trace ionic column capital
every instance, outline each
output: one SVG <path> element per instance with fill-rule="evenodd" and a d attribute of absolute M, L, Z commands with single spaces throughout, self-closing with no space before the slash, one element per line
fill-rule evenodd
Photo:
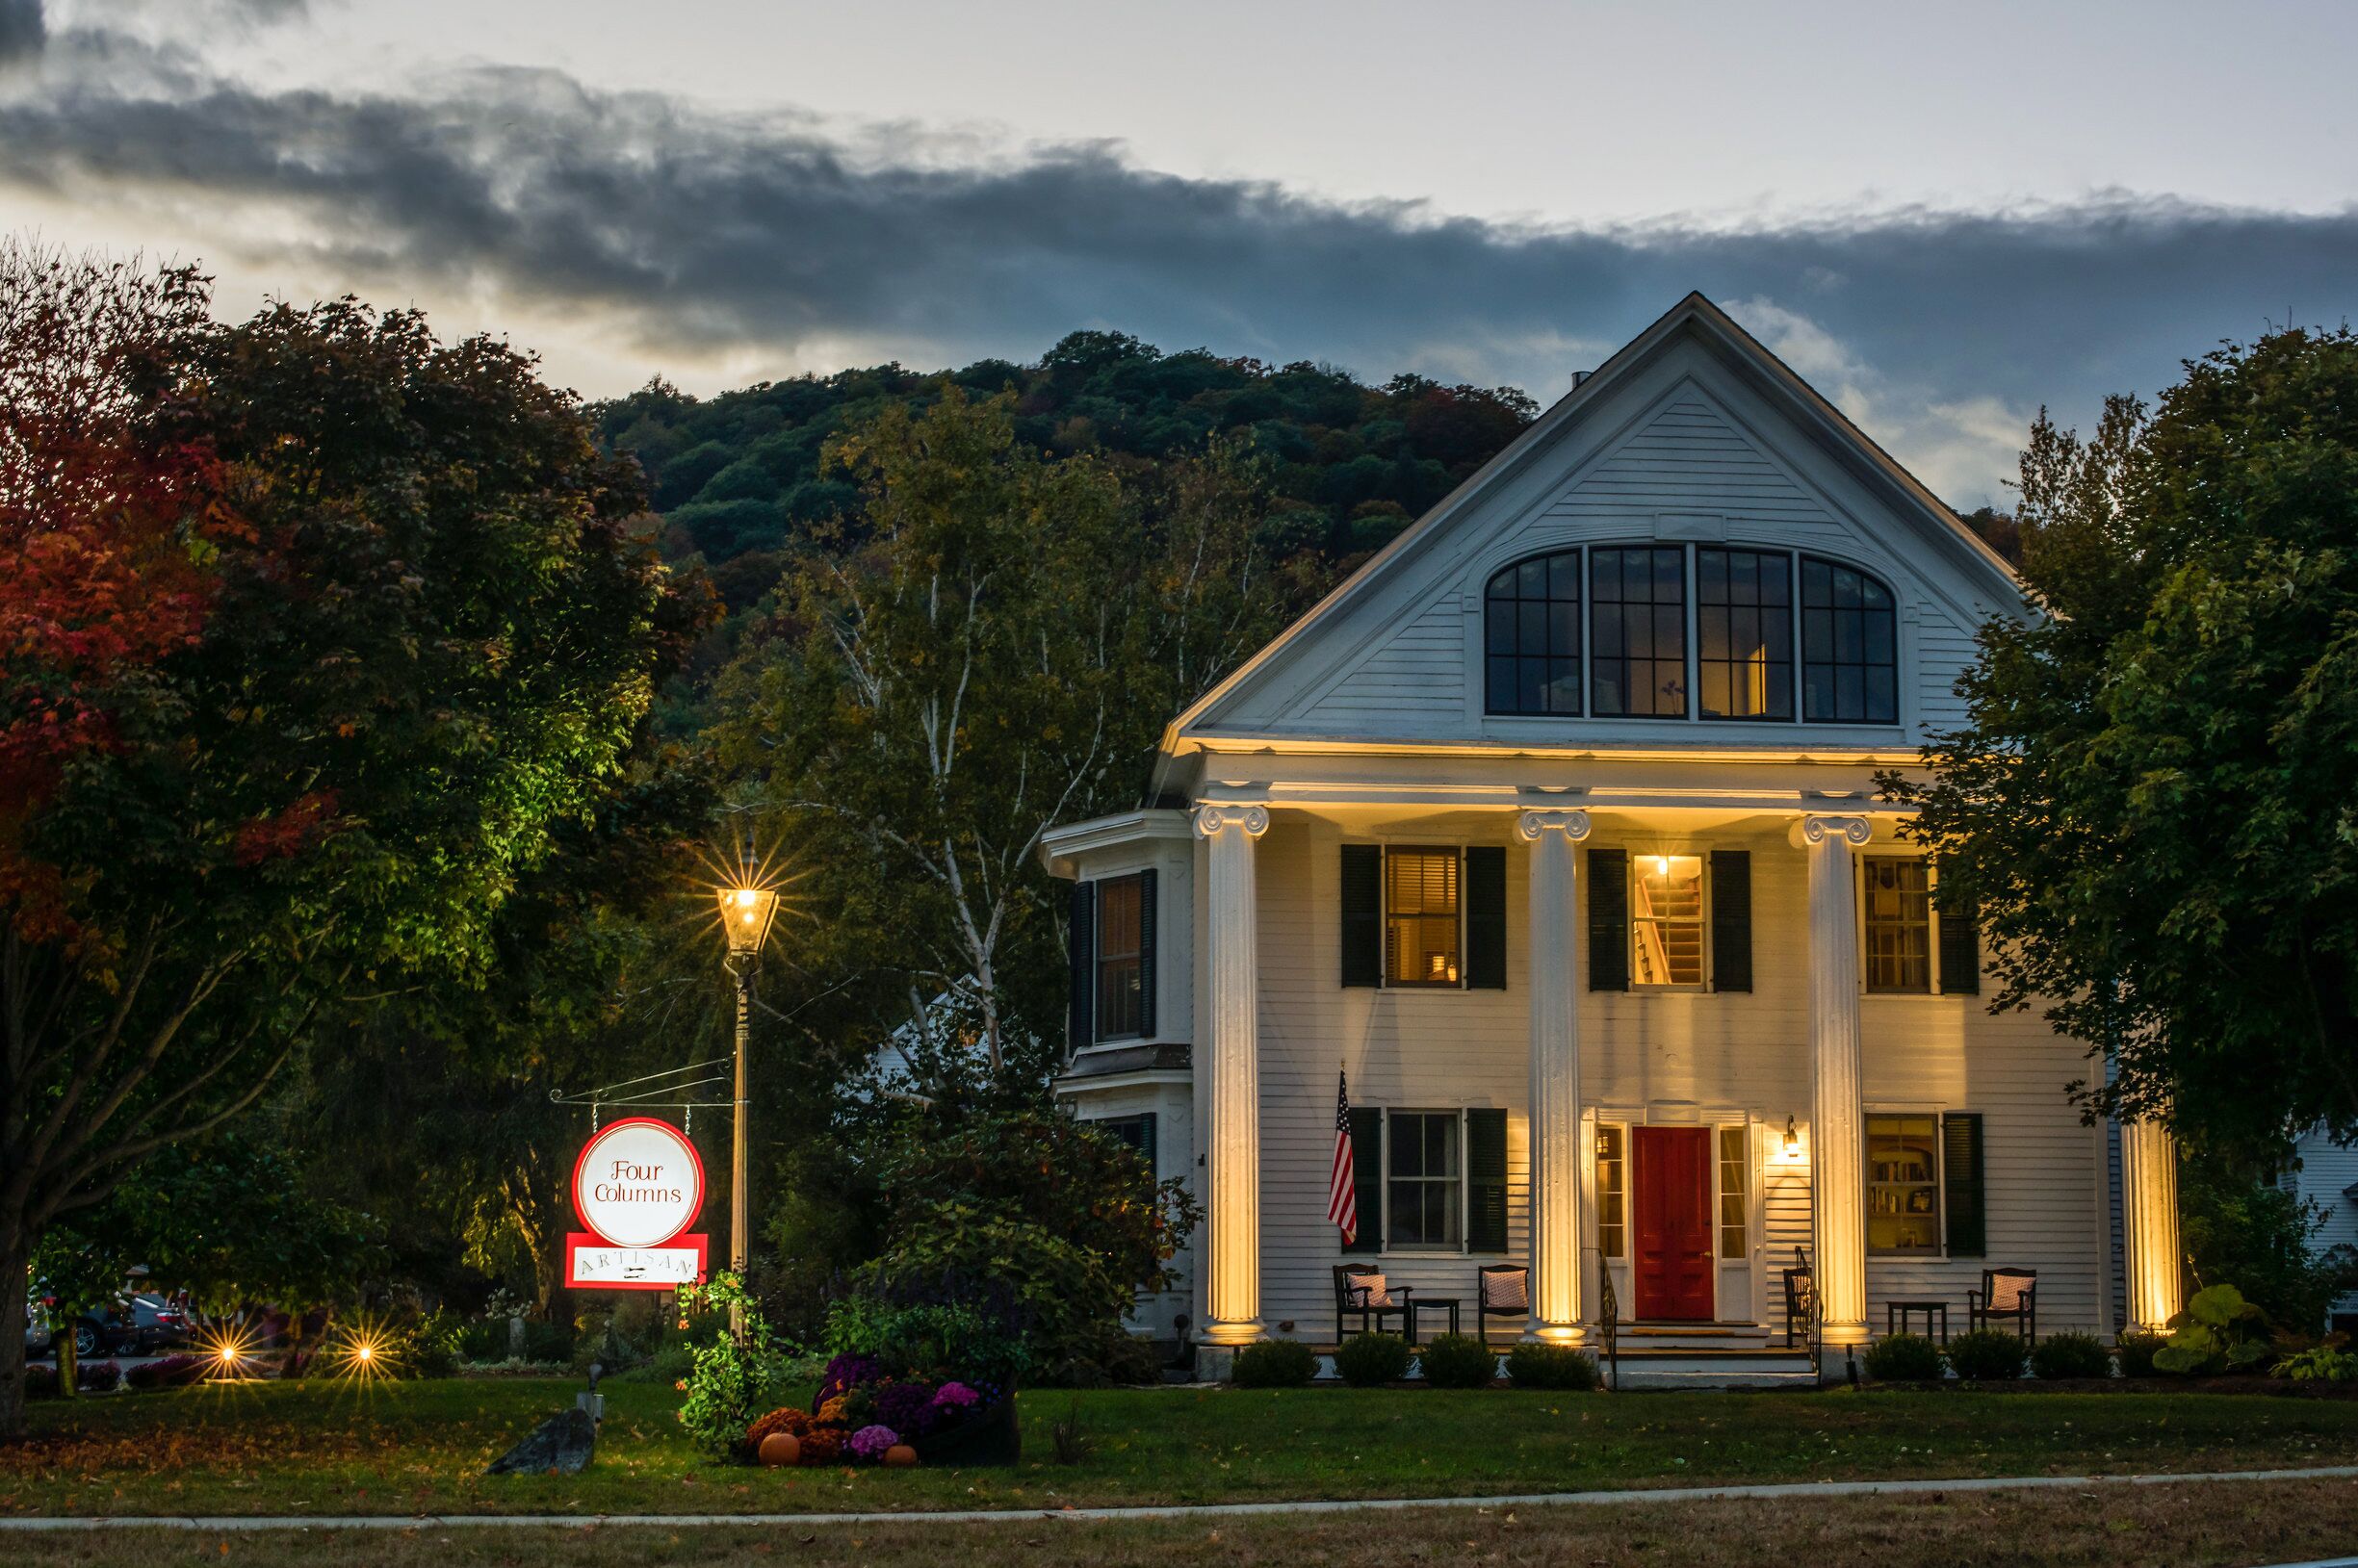
<path fill-rule="evenodd" d="M 1527 810 L 1520 812 L 1516 831 L 1524 840 L 1536 843 L 1551 831 L 1563 833 L 1569 841 L 1580 842 L 1591 834 L 1591 818 L 1585 810 L 1550 809 L 1546 810 Z"/>
<path fill-rule="evenodd" d="M 1198 806 L 1193 814 L 1193 826 L 1196 835 L 1208 840 L 1216 838 L 1225 828 L 1238 828 L 1246 837 L 1257 837 L 1265 833 L 1269 825 L 1269 816 L 1266 807 L 1257 804 L 1244 805 L 1206 802 Z"/>
<path fill-rule="evenodd" d="M 1806 844 L 1817 845 L 1830 836 L 1838 835 L 1853 846 L 1865 845 L 1872 835 L 1872 824 L 1864 815 L 1811 813 L 1801 816 L 1799 831 L 1801 838 Z"/>

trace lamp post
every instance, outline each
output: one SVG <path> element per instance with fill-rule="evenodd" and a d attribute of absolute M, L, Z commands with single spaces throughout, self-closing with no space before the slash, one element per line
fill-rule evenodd
<path fill-rule="evenodd" d="M 719 889 L 720 912 L 727 941 L 727 966 L 735 983 L 736 1000 L 734 1068 L 730 1266 L 742 1285 L 748 1270 L 750 1246 L 749 1198 L 748 1066 L 753 977 L 778 904 L 776 891 L 753 885 Z M 731 1304 L 731 1334 L 741 1342 L 745 1333 L 742 1303 Z"/>

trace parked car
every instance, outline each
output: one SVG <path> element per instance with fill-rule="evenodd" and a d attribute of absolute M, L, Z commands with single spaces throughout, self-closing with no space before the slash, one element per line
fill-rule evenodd
<path fill-rule="evenodd" d="M 89 1309 L 75 1319 L 72 1331 L 76 1358 L 127 1354 L 145 1355 L 189 1344 L 192 1329 L 187 1312 L 159 1296 L 145 1293 L 119 1297 L 104 1307 Z M 44 1294 L 30 1300 L 24 1342 L 27 1355 L 53 1354 L 57 1346 L 56 1298 Z"/>

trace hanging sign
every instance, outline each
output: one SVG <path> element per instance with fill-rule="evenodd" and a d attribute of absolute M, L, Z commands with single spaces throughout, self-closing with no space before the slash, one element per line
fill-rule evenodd
<path fill-rule="evenodd" d="M 612 1122 L 591 1137 L 576 1160 L 572 1191 L 575 1213 L 590 1233 L 567 1236 L 568 1283 L 578 1288 L 664 1288 L 699 1282 L 705 1270 L 707 1237 L 682 1234 L 702 1209 L 704 1174 L 696 1148 L 679 1128 L 654 1118 L 633 1118 Z"/>

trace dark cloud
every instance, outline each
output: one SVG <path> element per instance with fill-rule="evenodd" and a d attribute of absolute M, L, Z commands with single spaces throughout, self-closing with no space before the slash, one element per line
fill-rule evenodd
<path fill-rule="evenodd" d="M 41 0 L 0 0 L 0 64 L 36 56 L 41 52 L 46 37 Z"/>
<path fill-rule="evenodd" d="M 571 309 L 659 353 L 757 346 L 789 365 L 865 351 L 924 365 L 988 353 L 1030 355 L 1075 325 L 1114 325 L 1169 346 L 1516 380 L 1545 399 L 1691 287 L 1729 303 L 1809 375 L 1948 483 L 1969 483 L 2039 401 L 2084 415 L 2105 390 L 2158 387 L 2182 357 L 2284 319 L 2340 321 L 2358 293 L 2358 213 L 2308 216 L 2221 210 L 2121 194 L 2018 212 L 1880 211 L 1742 231 L 1689 225 L 1581 230 L 1520 228 L 1443 217 L 1415 204 L 1336 205 L 1266 184 L 1180 178 L 1132 167 L 1112 145 L 1067 146 L 994 161 L 942 157 L 924 139 L 836 134 L 805 117 L 722 117 L 659 96 L 599 94 L 550 71 L 477 71 L 410 97 L 258 91 L 213 78 L 125 88 L 121 71 L 57 71 L 39 93 L 0 100 L 0 181 L 100 198 L 110 188 L 197 193 L 230 213 L 247 199 L 310 213 L 317 231 L 303 248 L 359 282 L 447 283 Z"/>

